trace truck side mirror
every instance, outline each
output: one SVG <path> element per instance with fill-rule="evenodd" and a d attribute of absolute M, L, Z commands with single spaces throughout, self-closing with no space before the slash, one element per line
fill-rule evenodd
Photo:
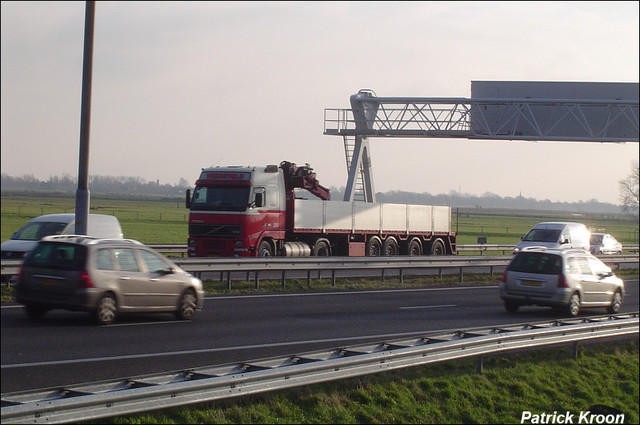
<path fill-rule="evenodd" d="M 188 189 L 186 190 L 185 205 L 187 209 L 190 209 L 191 203 L 191 194 L 190 189 Z"/>
<path fill-rule="evenodd" d="M 263 207 L 264 205 L 264 194 L 260 192 L 256 192 L 255 194 L 253 206 L 258 207 Z"/>

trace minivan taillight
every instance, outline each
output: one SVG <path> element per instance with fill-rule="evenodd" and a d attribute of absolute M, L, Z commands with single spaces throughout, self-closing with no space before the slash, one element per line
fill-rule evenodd
<path fill-rule="evenodd" d="M 558 275 L 558 278 L 557 287 L 562 288 L 569 288 L 565 275 L 562 273 Z"/>
<path fill-rule="evenodd" d="M 90 276 L 87 271 L 83 271 L 78 280 L 78 287 L 86 288 L 90 288 L 94 287 L 92 280 Z"/>
<path fill-rule="evenodd" d="M 16 277 L 16 281 L 21 281 L 23 276 L 23 265 L 20 265 L 18 273 Z"/>
<path fill-rule="evenodd" d="M 507 270 L 505 269 L 502 274 L 501 280 L 500 281 L 501 283 L 505 283 L 507 279 Z"/>

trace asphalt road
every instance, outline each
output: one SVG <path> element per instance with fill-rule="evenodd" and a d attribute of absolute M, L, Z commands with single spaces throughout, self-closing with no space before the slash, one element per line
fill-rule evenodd
<path fill-rule="evenodd" d="M 333 292 L 327 293 L 224 296 L 207 297 L 203 311 L 191 322 L 177 321 L 169 314 L 126 316 L 109 326 L 94 326 L 86 313 L 59 311 L 49 312 L 42 321 L 29 320 L 20 306 L 2 305 L 1 312 L 2 393 L 72 385 L 100 380 L 110 380 L 198 367 L 239 362 L 277 356 L 432 333 L 438 331 L 451 331 L 476 327 L 551 320 L 563 317 L 549 308 L 523 307 L 516 315 L 506 314 L 496 286 L 454 288 Z M 627 291 L 622 312 L 638 311 L 638 279 L 627 279 L 626 284 Z M 581 316 L 605 314 L 604 308 L 581 311 Z"/>

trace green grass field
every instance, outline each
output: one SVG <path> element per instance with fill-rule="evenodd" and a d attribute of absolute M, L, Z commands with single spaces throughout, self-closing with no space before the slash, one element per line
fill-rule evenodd
<path fill-rule="evenodd" d="M 637 219 L 631 216 L 575 215 L 569 214 L 517 211 L 498 211 L 486 212 L 482 210 L 462 211 L 457 215 L 454 207 L 452 219 L 453 229 L 458 231 L 458 244 L 476 244 L 479 237 L 487 237 L 487 244 L 516 244 L 523 235 L 536 223 L 544 221 L 581 221 L 593 231 L 609 233 L 624 244 L 638 243 L 638 226 Z M 140 200 L 93 197 L 90 203 L 91 212 L 115 215 L 121 223 L 125 237 L 138 240 L 147 244 L 186 244 L 188 233 L 188 211 L 184 206 L 182 199 L 158 200 Z M 74 212 L 75 198 L 68 196 L 19 196 L 2 194 L 1 207 L 1 236 L 3 241 L 9 239 L 14 232 L 31 219 L 44 214 Z"/>

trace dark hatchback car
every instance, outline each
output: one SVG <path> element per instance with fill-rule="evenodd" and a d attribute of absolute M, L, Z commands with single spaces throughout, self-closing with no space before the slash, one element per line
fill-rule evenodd
<path fill-rule="evenodd" d="M 24 305 L 29 318 L 39 318 L 52 309 L 62 309 L 91 312 L 100 324 L 112 324 L 119 313 L 172 312 L 180 320 L 191 319 L 196 312 L 202 308 L 204 294 L 202 282 L 151 248 L 136 241 L 124 239 L 101 239 L 75 235 L 44 237 L 25 259 L 16 286 L 16 300 Z"/>

